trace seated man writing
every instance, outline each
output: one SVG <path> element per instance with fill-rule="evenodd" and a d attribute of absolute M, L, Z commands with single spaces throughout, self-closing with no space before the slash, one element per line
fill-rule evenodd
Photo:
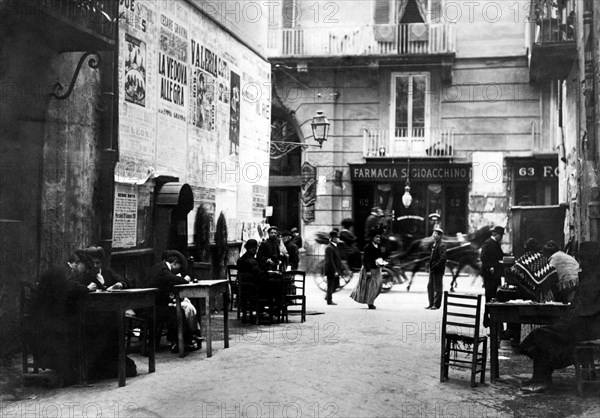
<path fill-rule="evenodd" d="M 84 250 L 78 250 L 70 257 L 68 266 L 53 267 L 41 276 L 35 302 L 34 320 L 43 332 L 39 333 L 38 340 L 34 342 L 36 359 L 42 368 L 48 368 L 57 371 L 62 378 L 65 385 L 76 383 L 79 378 L 77 329 L 79 325 L 78 316 L 83 297 L 88 293 L 97 290 L 97 286 L 93 281 L 95 273 L 93 262 L 89 252 Z M 87 313 L 86 318 L 85 348 L 88 378 L 95 379 L 113 377 L 117 377 L 118 353 L 117 322 L 111 317 Z M 126 362 L 126 373 L 129 378 L 137 374 L 135 363 L 127 357 Z"/>
<path fill-rule="evenodd" d="M 553 370 L 567 367 L 573 363 L 573 350 L 575 343 L 588 340 L 600 338 L 600 243 L 591 241 L 580 243 L 579 252 L 581 272 L 578 287 L 571 303 L 571 308 L 560 321 L 553 325 L 540 327 L 532 331 L 525 339 L 520 346 L 521 352 L 529 356 L 533 361 L 533 373 L 532 378 L 524 382 L 521 389 L 527 393 L 534 393 L 543 392 L 551 386 Z"/>
<path fill-rule="evenodd" d="M 158 288 L 156 299 L 156 324 L 167 323 L 167 338 L 170 343 L 172 352 L 178 352 L 177 314 L 173 294 L 173 287 L 176 285 L 189 283 L 192 279 L 185 273 L 187 270 L 187 261 L 181 253 L 175 250 L 168 250 L 163 253 L 163 260 L 154 265 L 148 273 L 146 283 L 148 288 Z M 196 311 L 192 304 L 185 298 L 181 304 L 185 320 L 184 323 L 184 341 L 187 350 L 196 350 L 198 346 L 195 336 L 199 336 L 199 325 L 197 320 Z M 157 332 L 157 338 L 161 337 Z"/>

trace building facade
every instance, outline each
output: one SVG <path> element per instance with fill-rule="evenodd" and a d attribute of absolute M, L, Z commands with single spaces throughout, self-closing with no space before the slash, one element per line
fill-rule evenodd
<path fill-rule="evenodd" d="M 316 110 L 323 110 L 331 122 L 330 137 L 321 150 L 307 148 L 301 153 L 302 163 L 315 167 L 316 195 L 313 219 L 304 217 L 303 189 L 299 198 L 304 235 L 309 239 L 318 231 L 338 226 L 344 217 L 355 218 L 357 235 L 362 236 L 364 221 L 373 206 L 379 205 L 385 212 L 394 233 L 425 236 L 431 234 L 432 220 L 438 217 L 447 234 L 467 233 L 486 225 L 509 225 L 509 207 L 521 205 L 558 205 L 558 152 L 548 136 L 542 134 L 543 109 L 540 88 L 530 83 L 528 57 L 529 1 L 505 2 L 449 2 L 433 0 L 395 0 L 340 2 L 330 10 L 316 10 L 310 2 L 289 0 L 270 22 L 269 54 L 274 74 L 274 108 L 279 102 L 301 141 L 310 136 L 309 121 Z M 402 201 L 407 185 L 413 200 L 407 208 Z"/>
<path fill-rule="evenodd" d="M 224 213 L 228 227 L 228 239 L 239 243 L 244 236 L 255 233 L 263 222 L 268 190 L 268 153 L 270 129 L 270 66 L 265 57 L 267 15 L 256 2 L 141 1 L 121 6 L 125 17 L 120 21 L 119 44 L 119 160 L 115 172 L 115 204 L 113 238 L 113 260 L 123 269 L 135 268 L 136 264 L 147 265 L 167 248 L 174 248 L 193 257 L 194 233 L 195 215 L 200 204 L 209 213 L 213 233 L 219 213 Z"/>
<path fill-rule="evenodd" d="M 0 240 L 1 247 L 0 276 L 0 354 L 19 350 L 19 281 L 37 282 L 40 273 L 52 265 L 64 264 L 74 249 L 101 244 L 111 256 L 111 266 L 141 285 L 145 272 L 167 248 L 176 248 L 192 256 L 194 216 L 201 203 L 211 217 L 211 229 L 222 211 L 227 219 L 229 241 L 240 241 L 243 234 L 254 235 L 263 221 L 267 201 L 270 121 L 270 64 L 266 61 L 267 13 L 253 1 L 56 0 L 44 2 L 24 0 L 0 0 L 0 150 Z"/>

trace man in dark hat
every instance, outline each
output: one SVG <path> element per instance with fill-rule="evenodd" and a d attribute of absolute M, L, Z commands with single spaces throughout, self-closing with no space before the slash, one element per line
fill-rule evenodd
<path fill-rule="evenodd" d="M 338 232 L 334 230 L 330 232 L 330 244 L 325 248 L 324 269 L 324 273 L 327 279 L 327 287 L 326 300 L 328 305 L 338 305 L 331 300 L 333 294 L 339 285 L 339 277 L 343 270 L 341 255 L 338 249 L 339 237 Z"/>
<path fill-rule="evenodd" d="M 435 226 L 432 235 L 434 241 L 431 249 L 430 260 L 430 267 L 429 280 L 427 288 L 428 293 L 429 305 L 425 309 L 438 310 L 441 306 L 443 290 L 443 276 L 445 272 L 445 268 L 447 259 L 446 248 L 441 239 L 443 234 L 443 229 L 439 226 Z"/>
<path fill-rule="evenodd" d="M 292 241 L 292 233 L 286 230 L 281 233 L 283 244 L 284 244 L 288 254 L 288 264 L 292 270 L 297 270 L 299 262 L 299 248 Z"/>
<path fill-rule="evenodd" d="M 371 238 L 370 235 L 370 231 L 377 228 L 381 227 L 383 219 L 384 214 L 382 210 L 379 206 L 376 206 L 371 209 L 371 213 L 367 218 L 365 222 L 365 240 L 369 242 Z"/>
<path fill-rule="evenodd" d="M 280 249 L 280 244 L 278 236 L 278 230 L 276 226 L 272 226 L 267 229 L 268 238 L 260 244 L 256 257 L 259 265 L 264 272 L 271 271 L 275 271 L 279 269 L 281 263 L 287 259 L 282 253 Z"/>
<path fill-rule="evenodd" d="M 238 279 L 248 282 L 255 283 L 259 280 L 263 272 L 258 263 L 255 257 L 258 249 L 258 242 L 254 239 L 249 239 L 244 245 L 246 252 L 237 260 Z"/>
<path fill-rule="evenodd" d="M 148 288 L 158 288 L 156 299 L 156 319 L 157 325 L 167 322 L 167 338 L 171 345 L 171 350 L 178 353 L 177 340 L 177 315 L 171 294 L 175 285 L 186 284 L 191 281 L 190 277 L 184 273 L 187 271 L 187 261 L 183 255 L 179 251 L 173 250 L 168 250 L 163 253 L 163 259 L 151 267 L 147 276 L 146 283 Z M 188 349 L 192 349 L 196 348 L 192 337 L 192 330 L 189 326 L 190 321 L 188 317 L 184 322 L 184 340 Z M 158 339 L 160 334 L 156 333 Z M 184 316 L 187 312 L 184 310 Z"/>
<path fill-rule="evenodd" d="M 491 237 L 484 241 L 481 250 L 481 273 L 484 283 L 486 303 L 490 301 L 496 297 L 497 289 L 501 284 L 501 279 L 503 271 L 501 262 L 505 254 L 503 252 L 500 244 L 505 231 L 503 227 L 495 226 L 491 231 Z M 484 316 L 484 327 L 489 327 L 489 315 L 486 309 Z"/>
<path fill-rule="evenodd" d="M 591 241 L 580 243 L 579 252 L 581 271 L 579 285 L 572 300 L 571 308 L 561 320 L 553 325 L 540 327 L 534 330 L 525 338 L 520 347 L 521 352 L 529 356 L 533 361 L 533 373 L 532 378 L 524 382 L 521 389 L 526 393 L 536 393 L 543 392 L 551 386 L 553 370 L 567 367 L 573 363 L 573 346 L 578 342 L 600 338 L 600 243 Z"/>
<path fill-rule="evenodd" d="M 297 227 L 293 227 L 291 230 L 292 235 L 292 239 L 290 240 L 299 248 L 297 249 L 303 248 L 303 241 L 301 236 Z"/>

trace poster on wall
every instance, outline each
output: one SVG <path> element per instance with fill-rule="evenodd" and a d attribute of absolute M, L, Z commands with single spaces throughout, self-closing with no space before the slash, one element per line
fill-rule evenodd
<path fill-rule="evenodd" d="M 156 90 L 157 77 L 156 64 L 157 2 L 138 0 L 135 7 L 126 7 L 125 3 L 120 2 L 119 37 L 119 160 L 115 169 L 117 181 L 134 178 L 145 179 L 155 166 L 156 110 L 157 95 Z"/>
<path fill-rule="evenodd" d="M 316 167 L 307 162 L 304 162 L 301 168 L 301 189 L 302 211 L 302 218 L 305 223 L 312 223 L 315 219 L 316 188 L 317 172 Z"/>
<path fill-rule="evenodd" d="M 125 33 L 126 55 L 124 72 L 125 82 L 125 101 L 145 107 L 146 91 L 146 43 L 126 33 Z"/>
<path fill-rule="evenodd" d="M 240 76 L 231 70 L 230 83 L 230 124 L 229 137 L 231 148 L 236 149 L 239 147 L 240 126 Z"/>
<path fill-rule="evenodd" d="M 161 9 L 159 17 L 158 50 L 157 59 L 158 91 L 156 165 L 158 172 L 179 177 L 181 181 L 186 181 L 188 104 L 189 86 L 189 45 L 188 22 L 190 7 L 184 2 L 160 2 Z"/>
<path fill-rule="evenodd" d="M 116 184 L 115 189 L 114 207 L 112 244 L 114 248 L 126 248 L 135 247 L 137 234 L 137 215 L 138 203 L 137 194 L 135 186 L 131 186 Z"/>

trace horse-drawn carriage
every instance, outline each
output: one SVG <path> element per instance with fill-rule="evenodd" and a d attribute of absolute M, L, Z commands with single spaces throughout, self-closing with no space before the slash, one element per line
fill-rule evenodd
<path fill-rule="evenodd" d="M 382 236 L 382 247 L 384 251 L 384 257 L 389 264 L 381 269 L 383 281 L 382 292 L 388 292 L 393 285 L 407 283 L 407 291 L 410 291 L 416 273 L 420 271 L 427 271 L 433 237 L 418 237 L 408 234 L 392 234 Z M 454 236 L 443 236 L 442 240 L 447 249 L 447 268 L 452 273 L 451 292 L 456 287 L 458 275 L 468 266 L 479 275 L 480 264 L 479 257 L 479 250 L 484 241 L 491 235 L 490 227 L 486 226 L 470 234 L 465 235 L 461 234 Z M 340 286 L 338 290 L 344 287 L 352 278 L 352 273 L 360 270 L 361 262 L 361 254 L 358 248 L 348 249 L 344 248 L 345 243 L 339 243 L 346 267 L 345 272 L 340 277 Z M 322 272 L 323 259 L 320 261 L 318 272 L 315 276 L 315 280 L 320 289 L 326 291 L 327 281 Z M 329 234 L 321 232 L 316 235 L 316 242 L 320 244 L 329 244 Z"/>

